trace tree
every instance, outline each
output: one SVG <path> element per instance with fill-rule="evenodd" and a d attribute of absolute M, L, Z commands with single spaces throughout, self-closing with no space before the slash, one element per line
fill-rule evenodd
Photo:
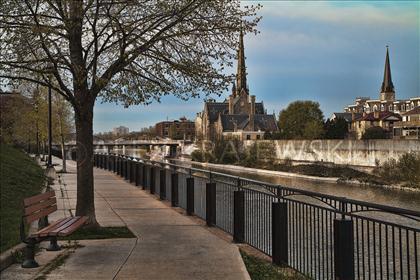
<path fill-rule="evenodd" d="M 289 104 L 287 108 L 281 111 L 279 117 L 279 125 L 281 137 L 285 139 L 318 139 L 322 137 L 324 133 L 323 126 L 323 114 L 319 107 L 319 103 L 310 101 L 296 101 L 290 104 Z"/>
<path fill-rule="evenodd" d="M 363 141 L 364 140 L 373 139 L 386 139 L 387 137 L 386 131 L 382 128 L 378 126 L 374 126 L 367 129 L 366 130 L 362 136 Z"/>
<path fill-rule="evenodd" d="M 50 85 L 70 103 L 74 110 L 77 147 L 77 194 L 76 215 L 87 215 L 91 226 L 96 226 L 93 179 L 93 107 L 98 96 L 104 101 L 123 103 L 126 107 L 133 104 L 148 104 L 154 100 L 159 100 L 161 95 L 172 94 L 185 100 L 202 92 L 207 94 L 220 93 L 227 88 L 233 77 L 222 72 L 225 66 L 231 66 L 237 44 L 237 36 L 241 28 L 246 32 L 254 31 L 259 18 L 254 14 L 260 6 L 240 7 L 240 1 L 180 0 L 133 1 L 129 0 L 110 1 L 102 0 L 3 0 L 0 10 L 1 17 L 0 76 L 13 82 L 25 80 L 44 85 Z"/>
<path fill-rule="evenodd" d="M 343 118 L 339 117 L 331 121 L 327 120 L 325 124 L 325 138 L 330 139 L 343 139 L 347 136 L 348 130 L 348 125 L 347 121 Z"/>
<path fill-rule="evenodd" d="M 54 98 L 53 108 L 54 112 L 53 121 L 53 125 L 54 129 L 53 130 L 55 133 L 54 138 L 59 140 L 61 148 L 62 164 L 62 172 L 66 172 L 66 159 L 65 142 L 69 140 L 70 135 L 73 131 L 74 126 L 72 125 L 73 121 L 73 116 L 70 104 L 60 95 L 55 95 Z"/>

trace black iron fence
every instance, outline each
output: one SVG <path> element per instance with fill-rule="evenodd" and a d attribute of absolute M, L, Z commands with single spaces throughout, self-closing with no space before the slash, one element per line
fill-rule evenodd
<path fill-rule="evenodd" d="M 94 166 L 115 172 L 136 185 L 148 190 L 159 198 L 168 200 L 173 205 L 185 209 L 188 215 L 195 215 L 205 220 L 209 226 L 215 226 L 231 234 L 235 242 L 246 243 L 271 256 L 274 263 L 287 265 L 314 279 L 419 279 L 420 223 L 420 212 L 295 189 L 195 168 L 189 168 L 178 165 L 112 154 L 94 154 Z"/>

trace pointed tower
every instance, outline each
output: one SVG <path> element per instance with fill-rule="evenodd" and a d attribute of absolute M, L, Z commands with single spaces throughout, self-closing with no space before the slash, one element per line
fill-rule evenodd
<path fill-rule="evenodd" d="M 394 101 L 395 99 L 395 92 L 393 82 L 392 84 L 391 71 L 389 57 L 389 52 L 388 47 L 387 45 L 386 56 L 384 71 L 384 75 L 382 85 L 381 87 L 380 98 L 381 101 Z"/>
<path fill-rule="evenodd" d="M 237 95 L 239 95 L 243 89 L 248 93 L 247 86 L 246 75 L 245 56 L 244 52 L 243 33 L 241 29 L 239 42 L 238 57 L 237 76 L 236 89 Z"/>

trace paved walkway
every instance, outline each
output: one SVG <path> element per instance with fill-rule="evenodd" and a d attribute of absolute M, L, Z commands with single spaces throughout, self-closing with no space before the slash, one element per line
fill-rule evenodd
<path fill-rule="evenodd" d="M 122 239 L 83 241 L 79 242 L 86 247 L 76 249 L 75 253 L 71 254 L 64 264 L 49 274 L 47 279 L 186 279 L 250 279 L 240 256 L 237 246 L 213 234 L 204 226 L 196 223 L 193 218 L 181 214 L 141 189 L 130 184 L 111 172 L 95 169 L 95 203 L 98 222 L 103 226 L 118 226 L 127 225 L 137 237 L 136 239 Z M 50 216 L 52 220 L 70 214 L 69 210 L 74 212 L 76 200 L 76 185 L 75 162 L 68 161 L 68 174 L 63 174 L 59 182 L 54 186 L 58 199 L 59 210 L 55 216 Z M 5 279 L 30 279 L 30 277 L 10 277 L 15 276 L 23 271 L 17 264 L 4 271 Z M 47 262 L 45 256 L 37 256 L 40 263 Z M 43 251 L 41 255 L 48 253 Z M 54 160 L 59 163 L 58 159 Z"/>

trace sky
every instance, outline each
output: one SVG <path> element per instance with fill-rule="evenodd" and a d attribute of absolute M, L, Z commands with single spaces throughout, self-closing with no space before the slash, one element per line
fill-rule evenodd
<path fill-rule="evenodd" d="M 356 97 L 365 96 L 377 99 L 382 81 L 386 49 L 389 46 L 392 77 L 398 99 L 420 96 L 420 1 L 283 1 L 242 1 L 243 5 L 262 3 L 259 14 L 263 17 L 258 27 L 259 35 L 247 34 L 244 39 L 247 71 L 250 94 L 256 95 L 257 102 L 263 101 L 268 113 L 275 112 L 276 115 L 290 103 L 296 100 L 310 100 L 318 102 L 327 119 L 333 112 L 341 112 L 346 105 L 353 103 Z M 179 100 L 172 96 L 164 96 L 159 103 L 155 102 L 147 106 L 140 105 L 127 108 L 113 103 L 102 103 L 99 99 L 95 105 L 94 118 L 94 132 L 104 132 L 121 125 L 129 127 L 130 131 L 136 131 L 167 119 L 172 120 L 185 116 L 194 121 L 197 112 L 203 111 L 203 98 L 197 98 L 186 101 Z M 214 96 L 216 100 L 223 101 L 231 92 L 227 92 L 220 97 Z M 235 73 L 236 62 L 230 72 Z"/>

